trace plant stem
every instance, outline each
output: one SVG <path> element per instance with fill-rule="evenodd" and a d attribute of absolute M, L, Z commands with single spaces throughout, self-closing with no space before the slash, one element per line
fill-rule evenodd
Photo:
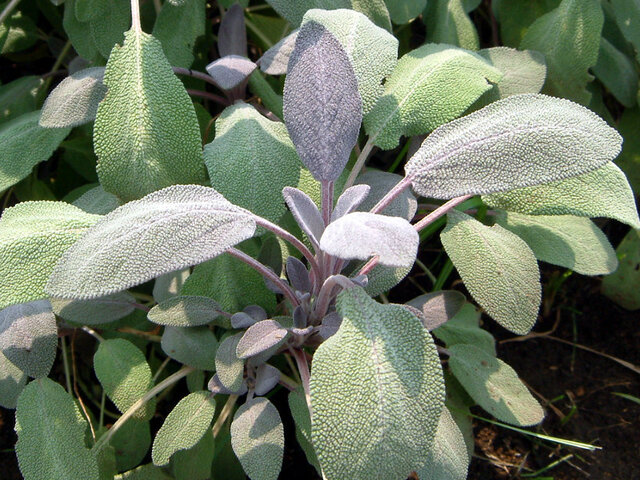
<path fill-rule="evenodd" d="M 230 101 L 220 96 L 206 91 L 194 89 L 188 89 L 186 90 L 189 95 L 196 96 L 210 100 L 215 102 L 224 106 L 228 106 Z"/>
<path fill-rule="evenodd" d="M 198 79 L 215 86 L 218 88 L 217 84 L 212 77 L 205 73 L 184 68 L 180 67 L 175 67 L 175 66 L 171 68 L 175 74 L 189 76 Z"/>
<path fill-rule="evenodd" d="M 230 248 L 226 252 L 247 264 L 263 276 L 276 284 L 282 290 L 285 297 L 287 297 L 294 307 L 298 306 L 300 303 L 291 287 L 270 269 L 250 256 L 239 250 L 234 248 Z"/>
<path fill-rule="evenodd" d="M 358 274 L 359 275 L 368 275 L 374 267 L 378 264 L 379 256 L 374 256 L 362 267 Z"/>
<path fill-rule="evenodd" d="M 98 451 L 109 442 L 111 438 L 122 426 L 127 420 L 133 416 L 136 412 L 140 408 L 160 392 L 172 385 L 196 369 L 188 366 L 185 366 L 161 382 L 150 390 L 141 398 L 132 405 L 113 425 L 98 441 L 93 448 Z"/>
<path fill-rule="evenodd" d="M 162 6 L 161 1 L 159 0 L 153 0 L 154 8 L 156 15 L 160 13 Z"/>
<path fill-rule="evenodd" d="M 310 384 L 310 373 L 308 364 L 307 359 L 305 354 L 302 350 L 295 348 L 291 348 L 290 350 L 292 354 L 296 361 L 297 366 L 299 371 L 305 394 L 305 396 L 309 412 L 311 412 Z"/>
<path fill-rule="evenodd" d="M 61 348 L 62 352 L 64 369 L 68 393 L 71 394 L 72 390 L 70 370 L 68 358 L 67 354 L 66 339 L 63 335 L 61 338 Z"/>
<path fill-rule="evenodd" d="M 428 225 L 448 212 L 465 201 L 474 196 L 470 194 L 468 195 L 464 195 L 450 200 L 423 218 L 417 223 L 414 226 L 415 230 L 419 232 Z"/>
<path fill-rule="evenodd" d="M 368 139 L 358 157 L 354 165 L 344 186 L 343 191 L 351 187 L 354 183 L 356 178 L 360 172 L 364 165 L 374 146 L 375 136 L 368 137 Z"/>
<path fill-rule="evenodd" d="M 220 414 L 213 426 L 212 432 L 214 439 L 217 437 L 224 424 L 232 411 L 236 401 L 237 401 L 238 395 L 231 394 L 228 398 L 220 413 Z"/>
<path fill-rule="evenodd" d="M 1 24 L 10 16 L 12 12 L 15 8 L 20 2 L 20 0 L 11 0 L 6 6 L 0 14 L 0 24 Z"/>
<path fill-rule="evenodd" d="M 85 326 L 84 326 L 80 328 L 100 342 L 103 342 L 104 340 L 105 339 L 101 336 L 94 330 L 89 327 Z"/>
<path fill-rule="evenodd" d="M 325 225 L 328 226 L 331 221 L 331 213 L 333 208 L 334 181 L 324 181 L 324 179 L 321 183 L 322 195 L 321 203 L 322 211 L 322 215 Z"/>
<path fill-rule="evenodd" d="M 141 24 L 140 19 L 140 15 L 139 0 L 131 0 L 131 10 L 132 24 L 132 28 L 137 32 L 142 32 Z"/>
<path fill-rule="evenodd" d="M 279 383 L 286 388 L 291 391 L 295 391 L 298 386 L 298 385 L 293 379 L 286 375 L 282 373 L 281 372 Z"/>
<path fill-rule="evenodd" d="M 343 275 L 330 275 L 322 286 L 316 300 L 312 316 L 312 320 L 321 320 L 325 315 L 331 302 L 335 296 L 333 293 L 335 287 L 342 287 L 343 290 L 354 286 L 353 282 Z"/>
<path fill-rule="evenodd" d="M 152 379 L 152 382 L 155 382 L 158 378 L 161 373 L 169 362 L 170 362 L 171 358 L 172 357 L 167 357 L 161 364 L 158 369 L 155 373 Z"/>
<path fill-rule="evenodd" d="M 404 177 L 401 181 L 392 188 L 370 211 L 372 213 L 379 213 L 387 207 L 398 195 L 411 186 L 411 177 Z"/>

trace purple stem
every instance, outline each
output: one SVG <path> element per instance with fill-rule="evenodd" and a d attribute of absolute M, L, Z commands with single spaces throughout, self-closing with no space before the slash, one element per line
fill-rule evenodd
<path fill-rule="evenodd" d="M 411 186 L 411 177 L 405 177 L 397 184 L 369 211 L 372 213 L 379 213 L 383 210 L 401 193 L 406 189 Z"/>
<path fill-rule="evenodd" d="M 343 290 L 354 286 L 353 282 L 343 275 L 330 275 L 322 286 L 316 300 L 312 319 L 317 321 L 322 319 L 325 315 L 331 302 L 335 297 L 334 291 L 336 287 L 342 287 Z"/>
<path fill-rule="evenodd" d="M 311 411 L 310 386 L 310 373 L 308 364 L 307 359 L 305 354 L 302 350 L 295 348 L 291 348 L 290 351 L 296 362 L 299 371 L 305 394 L 305 396 L 310 413 Z"/>
<path fill-rule="evenodd" d="M 178 67 L 172 67 L 174 73 L 181 75 L 191 76 L 191 77 L 199 79 L 211 84 L 219 88 L 217 84 L 212 77 L 205 73 L 184 68 Z"/>
<path fill-rule="evenodd" d="M 454 208 L 459 205 L 473 196 L 472 194 L 468 194 L 450 200 L 423 218 L 417 223 L 414 226 L 415 230 L 419 232 L 428 225 Z"/>
<path fill-rule="evenodd" d="M 187 89 L 187 92 L 189 95 L 196 96 L 203 98 L 208 99 L 225 106 L 227 106 L 231 103 L 228 100 L 222 97 L 206 91 L 191 89 Z"/>
<path fill-rule="evenodd" d="M 322 214 L 325 225 L 325 227 L 328 226 L 331 221 L 331 213 L 333 209 L 334 181 L 327 181 L 323 180 L 321 183 L 322 193 L 322 198 L 321 202 L 322 210 Z"/>

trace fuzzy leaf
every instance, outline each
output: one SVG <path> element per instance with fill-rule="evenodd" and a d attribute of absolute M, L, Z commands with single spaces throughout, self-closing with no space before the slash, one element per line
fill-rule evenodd
<path fill-rule="evenodd" d="M 73 202 L 74 205 L 88 213 L 99 215 L 105 215 L 112 211 L 120 205 L 118 199 L 115 195 L 105 192 L 101 185 L 95 187 L 88 190 L 75 200 Z"/>
<path fill-rule="evenodd" d="M 503 227 L 517 235 L 527 243 L 538 260 L 568 268 L 578 273 L 586 275 L 603 275 L 611 273 L 618 267 L 618 263 L 615 252 L 604 233 L 588 218 L 565 215 L 559 216 L 531 216 L 510 212 L 503 212 L 496 221 Z"/>
<path fill-rule="evenodd" d="M 174 297 L 178 296 L 186 280 L 190 274 L 190 268 L 179 270 L 162 275 L 155 280 L 153 290 L 153 297 L 156 302 L 160 303 Z"/>
<path fill-rule="evenodd" d="M 151 440 L 150 425 L 148 421 L 139 421 L 130 419 L 114 434 L 109 443 L 114 449 L 116 453 L 116 461 L 118 471 L 129 470 L 140 464 L 145 457 L 151 444 Z"/>
<path fill-rule="evenodd" d="M 260 396 L 266 395 L 270 391 L 278 384 L 281 374 L 281 373 L 277 368 L 267 364 L 261 364 L 256 371 L 255 388 L 255 395 Z"/>
<path fill-rule="evenodd" d="M 211 184 L 231 202 L 273 222 L 277 222 L 286 210 L 281 195 L 282 188 L 298 184 L 301 164 L 283 123 L 269 120 L 263 116 L 252 106 L 239 101 L 225 110 L 215 123 L 216 138 L 204 148 L 204 158 L 211 180 Z"/>
<path fill-rule="evenodd" d="M 487 312 L 493 318 L 504 327 L 517 334 L 523 335 L 529 332 L 536 320 L 541 300 L 540 274 L 535 256 L 524 241 L 514 234 L 497 225 L 488 227 L 462 212 L 452 211 L 448 215 L 446 227 L 441 234 L 442 244 L 472 296 Z"/>
<path fill-rule="evenodd" d="M 286 265 L 286 270 L 287 276 L 292 287 L 296 290 L 302 292 L 312 292 L 312 285 L 309 272 L 304 263 L 294 257 L 291 256 L 287 258 Z"/>
<path fill-rule="evenodd" d="M 107 95 L 98 108 L 94 131 L 94 145 L 98 160 L 97 172 L 103 187 L 124 201 L 128 201 L 139 198 L 156 190 L 178 183 L 202 183 L 205 178 L 202 162 L 200 133 L 193 105 L 181 82 L 176 78 L 163 54 L 160 42 L 149 35 L 132 30 L 126 33 L 126 39 L 123 46 L 114 48 L 106 68 L 104 82 L 108 89 Z"/>
<path fill-rule="evenodd" d="M 593 68 L 593 73 L 607 88 L 620 103 L 629 108 L 633 107 L 637 103 L 638 81 L 638 75 L 633 60 L 620 51 L 605 38 L 601 38 L 597 64 Z"/>
<path fill-rule="evenodd" d="M 10 305 L 45 298 L 44 287 L 56 263 L 66 250 L 92 225 L 100 218 L 96 215 L 90 215 L 75 207 L 62 202 L 49 202 L 39 201 L 21 203 L 4 211 L 0 221 L 0 276 L 3 280 L 0 284 L 0 309 Z"/>
<path fill-rule="evenodd" d="M 455 316 L 466 303 L 466 297 L 459 292 L 452 290 L 446 290 L 425 294 L 417 297 L 406 303 L 411 306 L 417 309 L 421 312 L 420 318 L 425 328 L 430 331 L 442 325 Z"/>
<path fill-rule="evenodd" d="M 215 336 L 211 330 L 205 327 L 196 327 L 186 328 L 169 326 L 165 328 L 161 341 L 161 346 L 163 350 L 167 355 L 181 363 L 191 366 L 198 369 L 211 371 L 215 370 L 215 361 L 218 342 Z"/>
<path fill-rule="evenodd" d="M 225 338 L 221 343 L 215 357 L 216 374 L 221 384 L 231 391 L 239 391 L 243 385 L 244 359 L 239 358 L 236 352 L 238 343 L 243 336 L 243 332 Z"/>
<path fill-rule="evenodd" d="M 215 401 L 212 395 L 206 391 L 200 391 L 189 394 L 180 401 L 166 418 L 155 438 L 152 450 L 152 458 L 154 465 L 163 466 L 168 464 L 172 455 L 178 451 L 186 450 L 196 445 L 207 432 L 215 413 Z"/>
<path fill-rule="evenodd" d="M 285 187 L 282 192 L 285 201 L 297 223 L 313 244 L 317 247 L 323 234 L 325 227 L 324 221 L 314 201 L 305 193 L 297 188 Z"/>
<path fill-rule="evenodd" d="M 96 458 L 83 442 L 87 424 L 72 397 L 57 383 L 47 378 L 42 378 L 34 381 L 27 385 L 18 399 L 15 428 L 18 438 L 15 448 L 21 472 L 25 480 L 99 480 L 99 473 Z"/>
<path fill-rule="evenodd" d="M 284 119 L 290 135 L 302 162 L 309 169 L 316 180 L 323 181 L 336 181 L 342 172 L 356 143 L 362 119 L 362 101 L 358 92 L 358 84 L 348 56 L 338 40 L 323 26 L 315 22 L 308 22 L 300 29 L 296 42 L 296 46 L 291 56 L 284 89 Z"/>
<path fill-rule="evenodd" d="M 29 175 L 34 166 L 49 159 L 62 141 L 70 132 L 69 128 L 59 128 L 50 129 L 39 126 L 40 110 L 28 113 L 12 119 L 0 125 L 0 192 L 4 191 Z"/>
<path fill-rule="evenodd" d="M 143 353 L 129 341 L 122 339 L 111 339 L 101 342 L 94 357 L 94 370 L 105 392 L 121 412 L 125 412 L 149 390 L 153 385 L 151 370 Z M 151 401 L 142 406 L 133 416 L 139 420 L 148 420 L 153 414 L 155 410 L 155 401 Z"/>
<path fill-rule="evenodd" d="M 298 30 L 296 29 L 267 50 L 257 62 L 262 71 L 270 75 L 282 75 L 287 73 L 288 65 L 291 54 L 293 52 L 298 33 Z"/>
<path fill-rule="evenodd" d="M 358 208 L 366 198 L 371 190 L 370 185 L 367 184 L 363 185 L 355 185 L 345 190 L 340 196 L 337 201 L 331 216 L 331 221 L 335 221 L 345 215 L 352 212 Z"/>
<path fill-rule="evenodd" d="M 197 444 L 187 450 L 181 450 L 176 452 L 171 458 L 171 469 L 175 480 L 208 480 L 212 478 L 212 467 L 215 451 L 214 437 L 211 431 L 207 431 Z"/>
<path fill-rule="evenodd" d="M 246 82 L 251 74 L 258 66 L 247 58 L 239 55 L 228 55 L 208 64 L 206 68 L 208 73 L 214 80 L 219 87 L 224 90 L 230 90 Z"/>
<path fill-rule="evenodd" d="M 519 47 L 537 51 L 545 55 L 548 71 L 545 93 L 570 99 L 585 105 L 589 103 L 591 95 L 586 89 L 587 84 L 594 78 L 589 74 L 588 69 L 596 65 L 601 32 L 604 20 L 602 9 L 598 0 L 563 0 L 557 8 L 538 18 L 527 30 Z"/>
<path fill-rule="evenodd" d="M 496 83 L 502 78 L 502 73 L 476 54 L 450 45 L 427 44 L 403 56 L 385 84 L 385 92 L 368 115 L 364 118 L 365 129 L 370 136 L 375 138 L 375 144 L 386 150 L 394 148 L 398 145 L 400 136 L 412 136 L 426 133 L 462 114 L 480 95 L 491 88 L 491 82 Z"/>
<path fill-rule="evenodd" d="M 0 350 L 0 406 L 6 409 L 15 409 L 17 404 L 17 400 L 24 388 L 27 382 L 28 376 L 21 370 L 6 358 Z"/>
<path fill-rule="evenodd" d="M 320 345 L 314 356 L 311 383 L 312 439 L 325 476 L 330 480 L 347 478 L 357 480 L 373 478 L 404 478 L 424 464 L 425 454 L 432 446 L 444 400 L 444 385 L 438 354 L 431 338 L 418 319 L 401 306 L 378 304 L 357 286 L 338 294 L 337 310 L 344 317 L 337 333 Z"/>
<path fill-rule="evenodd" d="M 174 6 L 169 2 L 165 2 L 155 22 L 153 29 L 153 36 L 161 42 L 164 53 L 170 64 L 177 67 L 189 68 L 193 62 L 194 58 L 193 49 L 197 39 L 205 33 L 205 11 L 206 3 L 202 0 L 187 0 L 179 6 Z"/>
<path fill-rule="evenodd" d="M 570 101 L 537 94 L 511 96 L 439 128 L 430 135 L 406 165 L 405 170 L 411 179 L 415 191 L 423 196 L 446 199 L 467 194 L 485 194 L 560 180 L 594 170 L 617 156 L 621 147 L 621 136 L 591 111 Z"/>
<path fill-rule="evenodd" d="M 178 327 L 185 327 L 206 325 L 220 318 L 221 314 L 221 310 L 220 305 L 209 297 L 180 295 L 161 302 L 150 310 L 148 314 L 148 320 L 157 324 Z M 224 326 L 229 322 L 225 320 L 214 324 Z"/>
<path fill-rule="evenodd" d="M 314 9 L 307 12 L 303 18 L 302 27 L 309 22 L 314 22 L 323 26 L 340 42 L 350 61 L 357 80 L 359 93 L 362 100 L 362 111 L 365 116 L 373 107 L 384 91 L 383 80 L 392 73 L 397 62 L 398 40 L 386 30 L 377 26 L 363 14 L 352 10 L 320 10 Z"/>
<path fill-rule="evenodd" d="M 492 356 L 496 356 L 495 341 L 494 337 L 488 332 L 479 326 L 480 316 L 480 312 L 470 303 L 466 303 L 454 318 L 453 318 L 433 331 L 434 335 L 445 343 L 447 347 L 459 344 L 468 344 L 473 345 L 483 350 Z"/>
<path fill-rule="evenodd" d="M 365 260 L 373 256 L 378 256 L 380 265 L 396 267 L 410 267 L 415 261 L 419 239 L 417 232 L 409 222 L 399 217 L 391 217 L 364 212 L 355 212 L 344 216 L 329 225 L 321 238 L 320 245 L 323 251 L 343 259 L 356 259 Z"/>
<path fill-rule="evenodd" d="M 230 428 L 231 434 L 231 443 L 234 451 L 247 475 L 253 480 L 276 480 L 281 469 L 284 446 L 284 430 L 278 411 L 269 400 L 263 397 L 256 397 L 241 406 L 236 412 Z"/>
<path fill-rule="evenodd" d="M 74 300 L 51 298 L 54 313 L 65 320 L 77 323 L 83 325 L 98 325 L 112 322 L 125 317 L 134 311 L 136 300 L 132 295 L 127 292 L 120 292 L 106 296 L 88 300 Z"/>
<path fill-rule="evenodd" d="M 289 393 L 288 402 L 292 417 L 294 419 L 296 440 L 304 452 L 309 463 L 314 466 L 317 471 L 322 472 L 311 440 L 311 431 L 312 427 L 311 416 L 306 401 L 305 395 L 301 386 L 297 389 Z"/>
<path fill-rule="evenodd" d="M 604 278 L 602 284 L 602 293 L 622 307 L 628 310 L 636 310 L 640 309 L 640 230 L 631 230 L 626 235 L 616 250 L 620 265 L 616 272 Z"/>
<path fill-rule="evenodd" d="M 391 267 L 378 264 L 373 269 L 367 276 L 368 280 L 365 290 L 370 296 L 374 297 L 389 291 L 392 288 L 400 283 L 409 273 L 412 266 L 406 267 Z M 364 266 L 364 262 L 360 267 Z"/>
<path fill-rule="evenodd" d="M 479 46 L 479 42 L 478 33 L 474 24 L 469 17 L 464 7 L 464 0 L 433 0 L 428 2 L 423 18 L 425 22 L 427 30 L 427 41 L 431 43 L 440 43 L 453 45 L 470 50 L 478 50 Z"/>
<path fill-rule="evenodd" d="M 131 24 L 131 15 L 130 2 L 126 0 L 100 0 L 105 6 L 102 15 L 97 16 L 88 22 L 90 33 L 96 48 L 104 58 L 108 58 L 113 48 L 117 44 L 122 44 L 123 38 L 126 37 L 125 31 Z"/>
<path fill-rule="evenodd" d="M 205 261 L 220 254 L 230 247 L 253 235 L 255 224 L 249 213 L 231 204 L 213 189 L 201 186 L 190 185 L 186 186 L 176 185 L 151 194 L 142 199 L 125 204 L 104 217 L 78 242 L 68 250 L 55 269 L 49 282 L 48 291 L 52 296 L 82 299 L 94 298 L 125 289 L 163 274 Z"/>
<path fill-rule="evenodd" d="M 366 172 L 358 176 L 355 181 L 356 184 L 362 184 L 370 186 L 370 193 L 357 210 L 364 211 L 369 211 L 398 183 L 402 180 L 401 176 L 396 174 L 372 169 L 368 169 Z M 396 197 L 380 214 L 395 217 L 402 217 L 408 221 L 412 220 L 417 210 L 418 202 L 410 189 L 406 189 Z"/>
<path fill-rule="evenodd" d="M 614 163 L 606 163 L 605 165 L 589 173 L 567 179 L 546 184 L 483 196 L 483 201 L 492 207 L 530 215 L 568 215 L 592 217 L 606 217 L 613 218 L 634 228 L 640 228 L 640 223 L 633 193 L 623 172 Z"/>
<path fill-rule="evenodd" d="M 449 348 L 451 355 L 449 359 L 449 367 L 471 397 L 485 410 L 500 420 L 513 425 L 528 426 L 540 423 L 544 416 L 544 412 L 538 403 L 531 395 L 526 387 L 519 379 L 516 373 L 512 368 L 502 361 L 472 345 L 459 344 Z"/>
<path fill-rule="evenodd" d="M 56 356 L 57 342 L 57 329 L 55 317 L 51 310 L 51 303 L 47 300 L 40 300 L 27 303 L 13 305 L 0 310 L 0 350 L 5 357 L 17 367 L 31 377 L 36 378 L 48 376 Z"/>
<path fill-rule="evenodd" d="M 239 4 L 234 3 L 227 11 L 222 19 L 218 32 L 218 50 L 221 57 L 232 55 L 248 56 L 247 49 L 246 26 L 245 28 L 244 10 Z"/>
<path fill-rule="evenodd" d="M 276 320 L 268 319 L 256 323 L 248 328 L 238 343 L 236 349 L 237 358 L 244 359 L 257 355 L 271 348 L 284 342 L 288 335 L 287 329 L 282 327 Z"/>
<path fill-rule="evenodd" d="M 106 86 L 102 83 L 105 67 L 92 67 L 74 73 L 62 81 L 48 96 L 43 106 L 39 122 L 40 126 L 47 128 L 56 128 L 73 127 L 94 121 L 99 104 L 103 99 L 107 90 Z"/>
<path fill-rule="evenodd" d="M 162 471 L 163 470 L 151 464 L 146 464 L 115 476 L 113 480 L 174 480 Z"/>

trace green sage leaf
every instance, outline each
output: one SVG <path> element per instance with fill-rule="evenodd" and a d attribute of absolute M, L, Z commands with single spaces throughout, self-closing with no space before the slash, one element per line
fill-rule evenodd
<path fill-rule="evenodd" d="M 83 325 L 98 325 L 113 322 L 123 318 L 130 314 L 134 311 L 136 300 L 132 295 L 127 292 L 118 292 L 118 293 L 90 300 L 73 300 L 52 298 L 51 303 L 55 314 L 68 321 Z"/>
<path fill-rule="evenodd" d="M 459 344 L 468 344 L 473 345 L 496 357 L 495 339 L 489 332 L 481 328 L 479 324 L 481 313 L 470 303 L 466 303 L 456 315 L 444 324 L 434 330 L 433 333 L 436 337 L 444 342 L 447 347 Z"/>
<path fill-rule="evenodd" d="M 121 44 L 126 35 L 124 35 L 125 30 L 131 25 L 131 18 L 130 1 L 126 0 L 100 0 L 103 5 L 103 10 L 102 14 L 88 21 L 90 33 L 96 48 L 104 58 L 108 58 L 115 44 Z"/>
<path fill-rule="evenodd" d="M 73 205 L 74 205 L 88 213 L 100 215 L 105 215 L 112 211 L 120 205 L 116 196 L 112 194 L 105 192 L 101 185 L 99 185 L 86 191 L 79 197 L 73 201 Z"/>
<path fill-rule="evenodd" d="M 150 425 L 148 421 L 139 421 L 134 419 L 130 419 L 114 434 L 109 443 L 115 449 L 115 458 L 118 471 L 124 471 L 129 470 L 137 466 L 144 459 L 151 444 L 151 440 Z"/>
<path fill-rule="evenodd" d="M 45 81 L 39 76 L 31 75 L 27 75 L 7 83 L 0 86 L 0 123 L 3 123 L 11 119 L 26 113 L 36 110 L 37 106 L 37 95 L 40 87 Z"/>
<path fill-rule="evenodd" d="M 431 43 L 440 43 L 454 45 L 469 50 L 479 50 L 479 42 L 478 33 L 474 24 L 469 17 L 464 6 L 464 0 L 435 0 L 427 3 L 427 7 L 423 16 L 427 29 L 427 41 Z"/>
<path fill-rule="evenodd" d="M 640 9 L 638 6 L 637 0 L 611 0 L 611 3 L 618 26 L 629 43 L 630 42 L 635 47 L 637 59 L 640 59 L 640 29 L 638 28 L 640 25 Z"/>
<path fill-rule="evenodd" d="M 218 348 L 218 342 L 212 331 L 206 327 L 196 327 L 188 328 L 167 326 L 164 330 L 161 341 L 161 346 L 163 350 L 167 355 L 181 363 L 191 366 L 198 369 L 211 371 L 215 370 L 215 364 L 216 352 Z"/>
<path fill-rule="evenodd" d="M 303 388 L 299 388 L 290 392 L 288 398 L 288 402 L 293 420 L 294 418 L 296 439 L 304 452 L 309 463 L 315 468 L 317 472 L 321 473 L 320 465 L 312 443 L 311 436 L 312 423 L 310 414 Z"/>
<path fill-rule="evenodd" d="M 153 36 L 161 42 L 165 56 L 171 65 L 177 67 L 189 68 L 193 62 L 194 58 L 193 49 L 197 39 L 205 34 L 205 11 L 206 3 L 201 0 L 186 0 L 177 6 L 165 1 L 153 27 Z"/>
<path fill-rule="evenodd" d="M 241 390 L 243 382 L 244 366 L 245 362 L 244 359 L 239 358 L 236 352 L 237 346 L 244 333 L 241 332 L 223 339 L 220 344 L 215 357 L 215 369 L 219 380 L 222 385 L 231 391 L 236 392 Z"/>
<path fill-rule="evenodd" d="M 625 109 L 618 125 L 618 130 L 624 138 L 623 149 L 620 157 L 615 161 L 626 175 L 636 195 L 640 195 L 640 137 L 637 133 L 637 125 L 640 124 L 640 108 Z M 640 228 L 640 224 L 633 227 Z M 623 198 L 628 198 L 628 195 Z"/>
<path fill-rule="evenodd" d="M 165 474 L 163 470 L 152 464 L 146 464 L 115 476 L 114 480 L 174 480 L 166 474 Z"/>
<path fill-rule="evenodd" d="M 220 318 L 221 314 L 221 308 L 215 301 L 208 297 L 194 296 L 185 296 L 183 295 L 170 298 L 161 302 L 150 310 L 148 315 L 148 319 L 153 322 L 162 325 L 180 327 L 199 326 L 209 324 Z M 215 324 L 222 326 L 228 325 L 228 320 L 223 319 Z"/>
<path fill-rule="evenodd" d="M 212 432 L 206 432 L 199 442 L 192 447 L 186 450 L 180 450 L 174 453 L 171 458 L 171 469 L 175 480 L 211 480 L 212 464 L 214 456 L 214 438 Z"/>
<path fill-rule="evenodd" d="M 634 61 L 611 44 L 607 39 L 601 38 L 597 64 L 593 68 L 593 73 L 607 88 L 620 103 L 629 108 L 633 107 L 637 103 L 638 83 L 638 75 Z"/>
<path fill-rule="evenodd" d="M 21 370 L 6 358 L 0 350 L 0 406 L 6 409 L 15 409 L 17 404 L 17 400 L 27 382 L 28 376 Z"/>
<path fill-rule="evenodd" d="M 616 250 L 618 258 L 620 264 L 618 270 L 614 273 L 605 277 L 602 283 L 602 293 L 622 307 L 628 310 L 635 310 L 640 309 L 640 230 L 631 230 L 626 235 Z"/>
<path fill-rule="evenodd" d="M 91 34 L 90 23 L 80 22 L 75 15 L 75 7 L 76 3 L 82 3 L 83 0 L 65 0 L 63 20 L 63 27 L 76 52 L 82 57 L 88 60 L 93 60 L 100 55 Z"/>

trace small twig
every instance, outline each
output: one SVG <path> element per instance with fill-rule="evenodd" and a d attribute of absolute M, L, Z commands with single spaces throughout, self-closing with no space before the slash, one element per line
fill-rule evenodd
<path fill-rule="evenodd" d="M 224 106 L 229 106 L 229 101 L 222 97 L 206 91 L 193 89 L 187 89 L 187 92 L 189 95 L 196 96 L 210 100 L 211 100 Z"/>
<path fill-rule="evenodd" d="M 151 381 L 155 383 L 161 373 L 171 360 L 171 357 L 167 357 L 161 364 L 158 368 L 158 369 L 155 373 Z"/>
<path fill-rule="evenodd" d="M 387 207 L 396 197 L 400 195 L 403 191 L 411 186 L 411 177 L 404 177 L 401 181 L 392 188 L 371 210 L 371 213 L 379 213 Z"/>
<path fill-rule="evenodd" d="M 368 275 L 378 263 L 379 259 L 379 256 L 375 255 L 377 256 L 372 257 L 361 269 L 358 274 L 359 275 Z"/>
<path fill-rule="evenodd" d="M 87 409 L 78 390 L 76 379 L 77 377 L 77 370 L 75 358 L 75 351 L 74 349 L 76 332 L 75 329 L 71 341 L 71 354 L 72 366 L 73 386 L 73 390 L 79 403 L 82 410 L 88 422 L 93 440 L 94 444 L 96 440 L 96 434 L 91 418 L 88 413 Z"/>
<path fill-rule="evenodd" d="M 161 0 L 153 0 L 154 8 L 156 14 L 157 16 L 160 12 L 162 8 Z"/>
<path fill-rule="evenodd" d="M 289 348 L 290 351 L 296 362 L 305 394 L 305 396 L 310 413 L 311 411 L 310 384 L 310 373 L 306 355 L 302 350 L 294 348 Z"/>
<path fill-rule="evenodd" d="M 96 331 L 91 328 L 87 326 L 84 326 L 80 329 L 92 336 L 97 340 L 100 342 L 104 342 L 104 338 L 97 333 Z M 74 333 L 75 335 L 75 330 Z"/>
<path fill-rule="evenodd" d="M 61 348 L 62 352 L 64 369 L 67 387 L 67 391 L 71 394 L 72 390 L 70 369 L 69 364 L 66 345 L 66 339 L 63 335 L 61 338 Z"/>
<path fill-rule="evenodd" d="M 11 0 L 5 7 L 1 13 L 0 14 L 0 24 L 1 24 L 10 16 L 12 12 L 18 4 L 19 4 L 20 0 Z"/>
<path fill-rule="evenodd" d="M 375 136 L 369 137 L 362 150 L 359 154 L 357 159 L 343 188 L 343 191 L 349 188 L 354 184 L 355 180 L 362 169 L 368 157 L 375 145 L 374 146 Z"/>
<path fill-rule="evenodd" d="M 212 432 L 214 439 L 217 437 L 224 424 L 231 413 L 238 397 L 238 395 L 229 395 L 229 396 L 218 417 L 212 428 Z"/>
<path fill-rule="evenodd" d="M 293 379 L 286 375 L 282 373 L 280 375 L 279 383 L 290 391 L 292 391 L 296 390 L 299 384 L 294 381 Z"/>
<path fill-rule="evenodd" d="M 426 216 L 414 225 L 415 230 L 419 232 L 420 231 L 431 223 L 447 213 L 448 212 L 465 201 L 472 197 L 474 195 L 464 195 L 450 200 Z"/>
<path fill-rule="evenodd" d="M 161 336 L 152 333 L 139 330 L 128 327 L 124 327 L 117 329 L 118 332 L 127 333 L 146 338 L 147 340 L 157 342 L 161 342 Z"/>

